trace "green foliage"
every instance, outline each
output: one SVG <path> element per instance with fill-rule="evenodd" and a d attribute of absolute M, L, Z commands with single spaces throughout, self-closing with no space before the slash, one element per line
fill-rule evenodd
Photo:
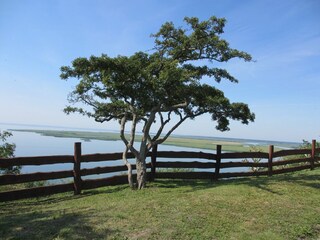
<path fill-rule="evenodd" d="M 172 172 L 176 173 L 187 172 L 193 172 L 196 170 L 192 168 L 159 168 L 158 167 L 157 172 Z"/>
<path fill-rule="evenodd" d="M 15 148 L 15 144 L 13 144 L 7 143 L 7 138 L 11 137 L 13 133 L 5 131 L 1 132 L 0 130 L 0 140 L 2 144 L 0 146 L 0 157 L 5 158 L 13 157 L 14 155 Z"/>
<path fill-rule="evenodd" d="M 121 56 L 113 57 L 103 54 L 99 57 L 93 56 L 89 58 L 78 58 L 73 61 L 71 66 L 61 66 L 61 79 L 76 78 L 80 81 L 70 95 L 69 102 L 74 105 L 64 108 L 66 114 L 76 112 L 93 118 L 98 122 L 103 122 L 113 120 L 119 121 L 121 138 L 125 145 L 124 158 L 129 150 L 135 155 L 137 162 L 137 173 L 138 188 L 144 188 L 146 180 L 146 173 L 145 162 L 146 154 L 153 146 L 163 143 L 171 134 L 178 127 L 187 119 L 193 119 L 204 114 L 210 114 L 212 120 L 216 122 L 216 129 L 223 131 L 229 130 L 229 120 L 237 120 L 244 124 L 254 121 L 255 116 L 250 110 L 247 104 L 241 103 L 232 103 L 225 97 L 223 92 L 215 87 L 201 82 L 204 77 L 219 83 L 223 78 L 232 82 L 238 81 L 226 71 L 227 70 L 211 66 L 213 62 L 226 62 L 234 58 L 242 59 L 246 61 L 252 61 L 251 56 L 245 52 L 230 48 L 228 42 L 221 38 L 226 19 L 212 17 L 206 21 L 200 21 L 197 17 L 189 18 L 185 17 L 187 27 L 183 28 L 176 28 L 173 23 L 164 23 L 158 33 L 152 35 L 155 39 L 155 45 L 153 50 L 147 53 L 143 52 L 137 52 L 131 56 Z M 134 146 L 136 131 L 136 126 L 140 121 L 143 125 L 143 133 L 139 150 Z M 131 122 L 130 139 L 125 136 L 125 127 L 128 122 Z M 157 120 L 159 124 L 155 135 L 151 137 L 150 130 Z M 173 118 L 177 121 L 168 128 L 168 124 Z"/>
<path fill-rule="evenodd" d="M 12 133 L 7 131 L 3 131 L 2 133 L 0 130 L 0 158 L 7 158 L 14 157 L 14 153 L 16 145 L 7 142 L 7 139 L 12 136 Z M 0 168 L 0 173 L 7 174 L 11 173 L 12 174 L 19 174 L 20 172 L 21 167 L 19 166 L 11 166 L 13 167 L 5 168 Z"/>
<path fill-rule="evenodd" d="M 37 181 L 33 182 L 30 182 L 24 183 L 25 188 L 33 188 L 47 186 L 49 185 L 48 181 Z"/>
<path fill-rule="evenodd" d="M 312 155 L 308 154 L 304 154 L 300 155 L 294 155 L 282 157 L 281 161 L 282 160 L 286 160 L 303 159 L 308 158 Z M 275 169 L 279 168 L 281 169 L 291 167 L 306 165 L 306 164 L 308 165 L 311 163 L 308 161 L 304 162 L 298 163 L 284 165 L 282 166 L 278 166 L 274 167 Z M 310 141 L 302 140 L 302 144 L 300 145 L 300 149 L 310 149 L 310 153 L 311 153 L 312 143 L 308 142 Z M 320 151 L 316 152 L 316 157 L 319 158 L 320 156 Z M 316 148 L 320 148 L 320 144 L 318 141 L 316 144 Z M 315 162 L 319 162 L 319 159 L 315 161 Z"/>
<path fill-rule="evenodd" d="M 69 99 L 71 104 L 82 103 L 92 108 L 68 106 L 64 109 L 67 114 L 75 112 L 94 118 L 98 122 L 114 120 L 121 120 L 125 115 L 127 122 L 135 117 L 137 121 L 147 121 L 153 113 L 168 113 L 168 122 L 172 114 L 176 114 L 183 121 L 188 118 L 194 118 L 205 113 L 211 114 L 212 120 L 217 121 L 217 129 L 224 131 L 228 130 L 229 119 L 238 120 L 245 124 L 254 120 L 254 115 L 245 103 L 231 103 L 220 90 L 210 85 L 199 83 L 203 77 L 208 77 L 217 82 L 226 79 L 232 82 L 238 81 L 224 69 L 208 66 L 213 62 L 226 62 L 234 58 L 239 58 L 251 62 L 251 56 L 247 53 L 230 48 L 228 42 L 221 38 L 226 19 L 212 17 L 208 20 L 200 22 L 198 18 L 185 18 L 187 28 L 177 28 L 171 23 L 165 23 L 160 29 L 158 33 L 152 35 L 155 39 L 155 47 L 151 53 L 138 52 L 129 57 L 125 56 L 110 57 L 104 54 L 99 57 L 93 56 L 89 58 L 78 58 L 73 61 L 71 66 L 61 66 L 61 79 L 78 78 L 79 82 Z"/>
<path fill-rule="evenodd" d="M 263 152 L 263 149 L 261 147 L 257 146 L 250 146 L 249 152 Z M 243 162 L 247 162 L 260 163 L 262 159 L 263 158 L 255 158 L 247 159 L 247 158 L 243 160 Z M 266 168 L 260 167 L 251 167 L 251 170 L 252 172 L 256 172 L 264 170 Z"/>
<path fill-rule="evenodd" d="M 310 141 L 303 140 L 303 142 L 300 147 L 300 148 L 307 149 L 311 149 L 312 147 L 312 143 L 308 142 Z M 316 148 L 320 148 L 320 142 L 318 142 L 320 141 L 316 142 Z M 320 157 L 320 152 L 319 150 L 316 154 L 316 157 Z"/>

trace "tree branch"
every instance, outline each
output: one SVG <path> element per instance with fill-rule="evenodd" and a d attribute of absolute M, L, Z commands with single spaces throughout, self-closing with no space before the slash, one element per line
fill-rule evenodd
<path fill-rule="evenodd" d="M 186 100 L 185 102 L 174 105 L 160 110 L 163 112 L 172 111 L 180 108 L 184 108 L 188 106 L 188 102 Z"/>
<path fill-rule="evenodd" d="M 128 145 L 128 141 L 125 137 L 124 130 L 125 132 L 126 117 L 127 119 L 126 115 L 124 115 L 121 120 L 120 125 L 120 136 L 123 142 L 124 142 L 126 146 Z"/>
<path fill-rule="evenodd" d="M 120 124 L 121 127 L 120 132 L 120 136 L 125 145 L 135 156 L 136 157 L 138 157 L 139 153 L 138 152 L 133 146 L 135 130 L 135 125 L 134 127 L 131 131 L 131 136 L 130 143 L 126 138 L 124 133 L 125 131 L 125 125 L 127 121 L 127 115 L 125 114 L 122 118 Z M 132 122 L 136 122 L 136 119 L 135 121 Z M 136 123 L 135 124 L 136 126 Z"/>
<path fill-rule="evenodd" d="M 153 145 L 155 145 L 160 144 L 167 140 L 167 139 L 175 129 L 179 127 L 188 117 L 189 119 L 189 116 L 185 116 L 184 118 L 180 119 L 180 121 L 175 124 L 168 132 L 164 137 L 153 142 L 152 146 L 151 145 L 150 150 Z"/>
<path fill-rule="evenodd" d="M 150 130 L 151 126 L 155 119 L 155 112 L 153 111 L 151 111 L 150 114 L 148 121 L 146 122 L 144 127 L 143 130 L 143 135 L 141 143 L 140 152 L 145 152 L 145 149 L 142 149 L 146 147 L 149 149 L 149 145 L 152 146 L 152 140 L 150 136 Z M 149 142 L 148 147 L 147 145 L 147 141 Z"/>
<path fill-rule="evenodd" d="M 161 125 L 157 132 L 155 136 L 153 137 L 152 142 L 156 141 L 160 136 L 165 126 L 169 121 L 170 123 L 171 117 L 171 115 L 172 111 L 169 111 L 168 113 L 168 117 L 164 122 L 163 116 L 161 112 L 158 112 L 158 113 L 160 117 Z"/>
<path fill-rule="evenodd" d="M 153 142 L 152 146 L 149 148 L 150 151 L 151 147 L 158 144 L 162 144 L 163 142 L 167 140 L 167 138 L 171 135 L 173 131 L 177 128 L 187 119 L 192 117 L 196 117 L 201 115 L 207 112 L 208 111 L 202 111 L 204 112 L 200 112 L 196 114 L 191 114 L 187 115 L 184 117 L 183 118 L 181 114 L 181 116 L 180 121 L 175 124 L 167 133 L 164 137 Z"/>
<path fill-rule="evenodd" d="M 131 131 L 131 135 L 129 143 L 129 147 L 131 152 L 136 156 L 134 157 L 138 157 L 139 154 L 137 150 L 135 149 L 133 145 L 134 145 L 135 135 L 136 129 L 137 119 L 137 115 L 135 114 L 133 114 L 133 117 Z"/>
<path fill-rule="evenodd" d="M 82 101 L 90 106 L 92 106 L 92 107 L 97 109 L 99 107 L 91 101 L 90 96 L 86 96 L 86 99 L 84 95 L 80 95 L 79 97 Z"/>
<path fill-rule="evenodd" d="M 127 166 L 128 172 L 128 181 L 129 185 L 133 190 L 134 186 L 132 172 L 132 167 L 127 158 L 127 154 L 129 149 L 127 145 L 126 148 L 124 152 L 123 153 L 122 157 L 124 161 L 126 166 Z"/>

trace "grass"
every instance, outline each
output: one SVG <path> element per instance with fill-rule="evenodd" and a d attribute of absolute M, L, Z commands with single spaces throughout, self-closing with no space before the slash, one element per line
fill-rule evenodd
<path fill-rule="evenodd" d="M 0 239 L 7 239 L 319 239 L 320 235 L 320 168 L 312 171 L 308 170 L 291 174 L 279 175 L 271 177 L 246 178 L 234 180 L 224 180 L 217 182 L 204 181 L 160 180 L 149 184 L 147 189 L 140 191 L 132 191 L 125 185 L 101 188 L 85 192 L 77 197 L 71 193 L 59 194 L 47 197 L 0 203 Z"/>

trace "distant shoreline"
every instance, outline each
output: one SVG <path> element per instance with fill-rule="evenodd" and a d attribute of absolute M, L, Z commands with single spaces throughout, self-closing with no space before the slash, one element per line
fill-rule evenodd
<path fill-rule="evenodd" d="M 273 145 L 279 149 L 287 148 L 285 149 L 295 148 L 299 147 L 299 143 L 286 142 L 274 141 L 270 141 L 247 139 L 222 138 L 218 137 L 185 136 L 178 135 L 172 135 L 162 145 L 168 145 L 184 147 L 203 149 L 210 150 L 215 150 L 217 145 L 222 145 L 224 151 L 235 151 L 239 152 L 244 151 L 249 151 L 252 146 L 256 147 L 263 151 L 268 152 L 268 145 Z M 121 141 L 119 133 L 111 132 L 80 131 L 66 130 L 51 130 L 29 129 L 7 129 L 11 131 L 22 132 L 30 132 L 40 134 L 44 136 L 48 136 L 62 138 L 73 138 L 82 139 L 85 141 L 95 140 L 110 141 Z M 137 142 L 142 138 L 138 135 L 136 138 Z"/>
<path fill-rule="evenodd" d="M 109 129 L 91 128 L 82 128 L 61 126 L 47 125 L 30 124 L 10 123 L 6 123 L 0 122 L 0 128 L 2 126 L 1 125 L 14 126 L 18 126 L 22 128 L 17 129 L 13 127 L 7 130 L 42 130 L 69 131 L 90 132 L 117 133 L 120 131 L 116 130 Z M 298 146 L 299 145 L 303 142 L 287 141 L 272 140 L 260 139 L 240 138 L 228 137 L 218 137 L 210 136 L 190 135 L 178 134 L 174 134 L 171 136 L 180 138 L 201 139 L 211 139 L 219 141 L 242 142 L 255 142 L 271 144 L 276 145 L 285 143 L 286 145 L 291 144 L 294 146 Z"/>

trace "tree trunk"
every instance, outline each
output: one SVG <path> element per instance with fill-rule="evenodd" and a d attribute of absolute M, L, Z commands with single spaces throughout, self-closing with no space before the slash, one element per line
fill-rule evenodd
<path fill-rule="evenodd" d="M 133 181 L 132 170 L 131 164 L 127 164 L 128 172 L 128 180 L 129 186 L 133 189 L 134 189 L 134 185 Z"/>
<path fill-rule="evenodd" d="M 145 188 L 146 186 L 147 175 L 146 168 L 146 164 L 145 157 L 139 157 L 141 158 L 136 158 L 136 162 L 137 178 L 137 188 L 140 189 Z"/>
<path fill-rule="evenodd" d="M 128 180 L 129 186 L 133 189 L 134 189 L 134 185 L 132 173 L 132 167 L 128 160 L 127 161 L 127 156 L 128 148 L 126 148 L 126 149 L 123 153 L 123 158 L 124 162 L 127 167 L 128 171 Z"/>

